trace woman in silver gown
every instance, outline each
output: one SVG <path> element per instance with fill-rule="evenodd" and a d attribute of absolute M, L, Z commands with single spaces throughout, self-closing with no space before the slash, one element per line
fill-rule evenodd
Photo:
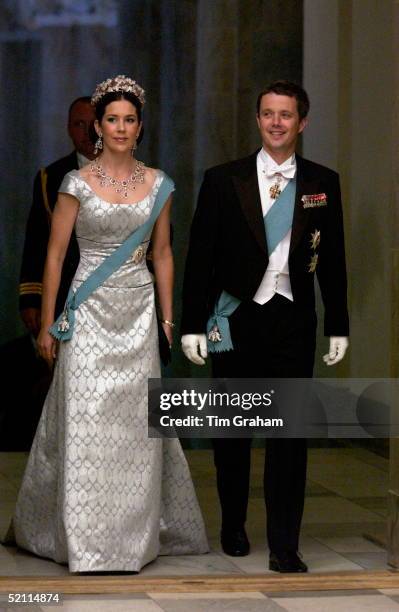
<path fill-rule="evenodd" d="M 153 283 L 146 265 L 145 253 L 151 236 L 153 248 L 152 257 L 164 330 L 171 345 L 173 263 L 169 239 L 170 197 L 163 208 L 153 230 L 125 263 L 83 302 L 75 312 L 75 325 L 72 339 L 57 346 L 48 330 L 52 323 L 61 267 L 71 232 L 75 226 L 80 249 L 80 263 L 72 284 L 74 290 L 97 268 L 102 261 L 148 218 L 164 175 L 162 171 L 146 167 L 133 156 L 142 126 L 141 115 L 145 93 L 138 84 L 127 77 L 119 76 L 100 84 L 93 95 L 97 119 L 95 126 L 99 139 L 96 145 L 102 152 L 95 162 L 65 175 L 54 212 L 44 278 L 42 326 L 38 340 L 39 352 L 51 364 L 58 351 L 52 385 L 45 403 L 19 494 L 14 519 L 15 538 L 18 545 L 36 554 L 68 565 L 71 572 L 120 571 L 137 571 L 159 555 L 196 554 L 209 551 L 203 521 L 184 454 L 177 439 L 149 439 L 147 432 L 147 378 L 160 376 L 158 338 Z"/>

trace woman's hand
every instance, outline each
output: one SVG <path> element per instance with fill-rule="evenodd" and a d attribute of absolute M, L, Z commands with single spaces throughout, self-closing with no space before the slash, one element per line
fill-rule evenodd
<path fill-rule="evenodd" d="M 162 322 L 162 326 L 168 341 L 170 349 L 172 347 L 173 341 L 173 329 L 169 324 Z"/>
<path fill-rule="evenodd" d="M 46 328 L 42 328 L 37 339 L 37 345 L 40 356 L 46 361 L 50 368 L 52 368 L 55 359 L 57 355 L 58 343 L 53 337 L 47 330 Z"/>

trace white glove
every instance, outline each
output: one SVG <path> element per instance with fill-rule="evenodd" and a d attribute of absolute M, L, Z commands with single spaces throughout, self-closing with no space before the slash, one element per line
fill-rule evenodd
<path fill-rule="evenodd" d="M 344 356 L 349 345 L 349 341 L 347 337 L 335 337 L 331 336 L 330 339 L 329 353 L 323 356 L 324 363 L 329 366 L 334 365 L 343 359 Z"/>
<path fill-rule="evenodd" d="M 183 352 L 188 359 L 192 362 L 197 365 L 204 365 L 207 354 L 207 341 L 206 334 L 184 334 L 181 339 L 182 348 Z"/>

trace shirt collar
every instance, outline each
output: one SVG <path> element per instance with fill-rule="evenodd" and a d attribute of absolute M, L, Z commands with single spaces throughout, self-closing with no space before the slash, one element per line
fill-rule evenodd
<path fill-rule="evenodd" d="M 296 169 L 296 157 L 294 153 L 281 164 L 277 164 L 269 154 L 262 148 L 259 153 L 260 160 L 261 160 L 264 166 L 265 171 L 267 175 L 271 175 L 277 173 L 283 173 L 291 178 L 295 175 Z"/>

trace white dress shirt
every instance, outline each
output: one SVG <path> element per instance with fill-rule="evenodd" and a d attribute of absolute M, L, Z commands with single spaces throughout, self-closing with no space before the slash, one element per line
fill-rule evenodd
<path fill-rule="evenodd" d="M 262 304 L 266 303 L 277 293 L 293 301 L 293 297 L 290 283 L 288 261 L 291 236 L 291 228 L 282 240 L 276 247 L 269 257 L 268 266 L 260 285 L 253 299 L 257 303 Z M 296 173 L 296 164 L 295 153 L 291 156 L 280 165 L 276 163 L 266 151 L 262 148 L 258 154 L 257 159 L 257 171 L 263 218 L 276 201 L 270 196 L 270 187 L 276 183 L 276 177 L 271 175 L 278 173 L 282 174 L 282 179 L 279 185 L 282 192 L 288 183 L 289 179 L 294 177 Z"/>

